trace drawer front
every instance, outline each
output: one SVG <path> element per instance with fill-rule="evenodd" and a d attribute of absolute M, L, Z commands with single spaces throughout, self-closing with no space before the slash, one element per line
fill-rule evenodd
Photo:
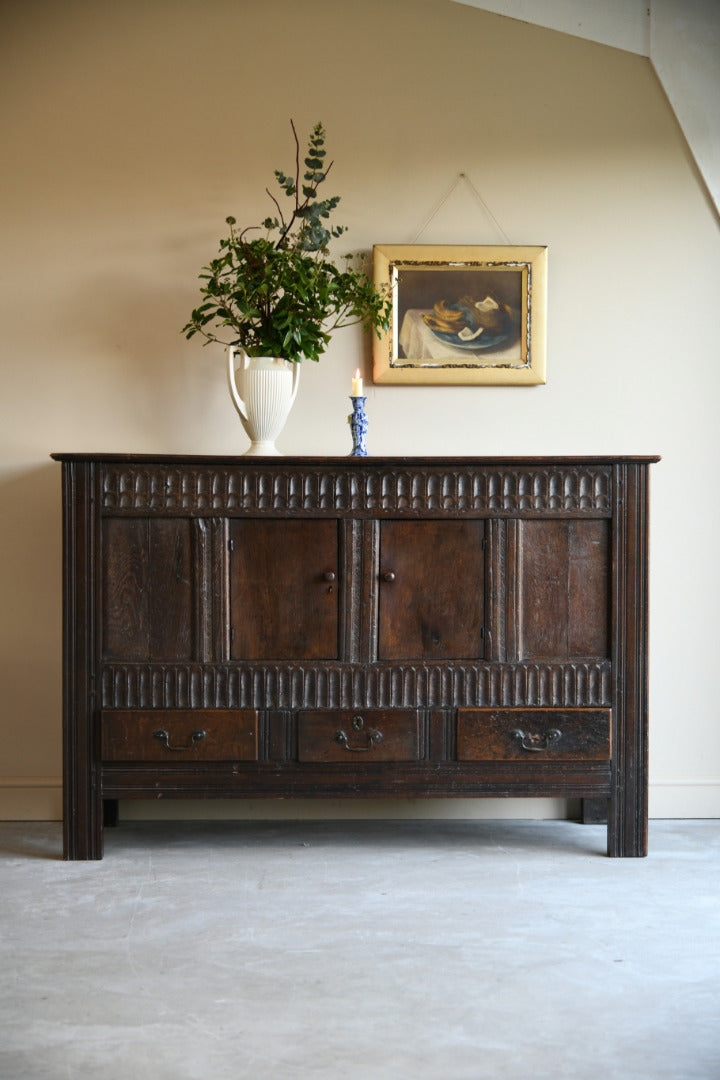
<path fill-rule="evenodd" d="M 298 714 L 298 758 L 300 762 L 324 762 L 361 763 L 418 761 L 420 756 L 420 724 L 418 711 L 412 710 L 371 710 L 356 710 L 303 711 Z"/>
<path fill-rule="evenodd" d="M 174 710 L 109 710 L 101 712 L 102 748 L 102 759 L 107 762 L 256 761 L 258 754 L 258 712 L 254 710 Z"/>
<path fill-rule="evenodd" d="M 608 761 L 611 753 L 611 709 L 548 709 L 542 708 L 520 709 L 481 709 L 458 709 L 457 756 L 460 761 L 492 761 L 521 760 L 530 762 L 543 760 L 564 761 Z"/>

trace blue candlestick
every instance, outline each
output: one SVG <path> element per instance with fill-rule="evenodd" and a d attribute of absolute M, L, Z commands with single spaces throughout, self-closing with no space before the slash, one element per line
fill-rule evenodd
<path fill-rule="evenodd" d="M 353 411 L 348 417 L 348 421 L 350 425 L 353 441 L 353 448 L 349 456 L 368 456 L 368 453 L 365 441 L 368 425 L 368 421 L 364 409 L 366 398 L 363 396 L 351 396 Z"/>

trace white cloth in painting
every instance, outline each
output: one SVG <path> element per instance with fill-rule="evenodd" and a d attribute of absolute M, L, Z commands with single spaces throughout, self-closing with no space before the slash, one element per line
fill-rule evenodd
<path fill-rule="evenodd" d="M 477 350 L 458 348 L 439 339 L 425 323 L 422 317 L 429 312 L 419 309 L 409 309 L 404 316 L 398 340 L 399 345 L 408 360 L 422 360 L 441 361 L 445 363 L 454 361 L 459 364 L 485 366 L 507 365 L 523 367 L 519 340 L 513 340 L 509 345 L 495 349 Z"/>

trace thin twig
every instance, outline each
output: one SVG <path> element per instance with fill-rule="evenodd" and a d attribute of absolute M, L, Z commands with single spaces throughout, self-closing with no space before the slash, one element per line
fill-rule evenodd
<path fill-rule="evenodd" d="M 294 122 L 291 118 L 290 122 L 296 146 L 296 165 L 295 188 L 295 204 L 296 212 L 299 207 L 299 192 L 300 170 L 300 146 L 298 137 L 294 123 Z"/>
<path fill-rule="evenodd" d="M 266 192 L 274 203 L 280 216 L 280 220 L 283 227 L 285 224 L 285 220 L 280 205 L 275 197 L 266 186 Z"/>

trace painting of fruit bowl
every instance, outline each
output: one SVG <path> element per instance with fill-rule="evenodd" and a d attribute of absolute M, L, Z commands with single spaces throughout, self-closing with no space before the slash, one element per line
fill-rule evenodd
<path fill-rule="evenodd" d="M 519 329 L 519 313 L 515 313 L 508 303 L 498 301 L 488 294 L 480 301 L 466 295 L 453 304 L 443 300 L 435 303 L 432 311 L 423 315 L 423 320 L 438 340 L 457 348 L 469 351 L 495 349 L 506 344 L 513 333 Z"/>
<path fill-rule="evenodd" d="M 376 382 L 527 385 L 545 382 L 546 248 L 512 247 L 400 245 L 374 246 L 374 276 L 376 286 L 390 291 L 393 300 L 390 327 L 374 344 L 374 378 Z"/>

